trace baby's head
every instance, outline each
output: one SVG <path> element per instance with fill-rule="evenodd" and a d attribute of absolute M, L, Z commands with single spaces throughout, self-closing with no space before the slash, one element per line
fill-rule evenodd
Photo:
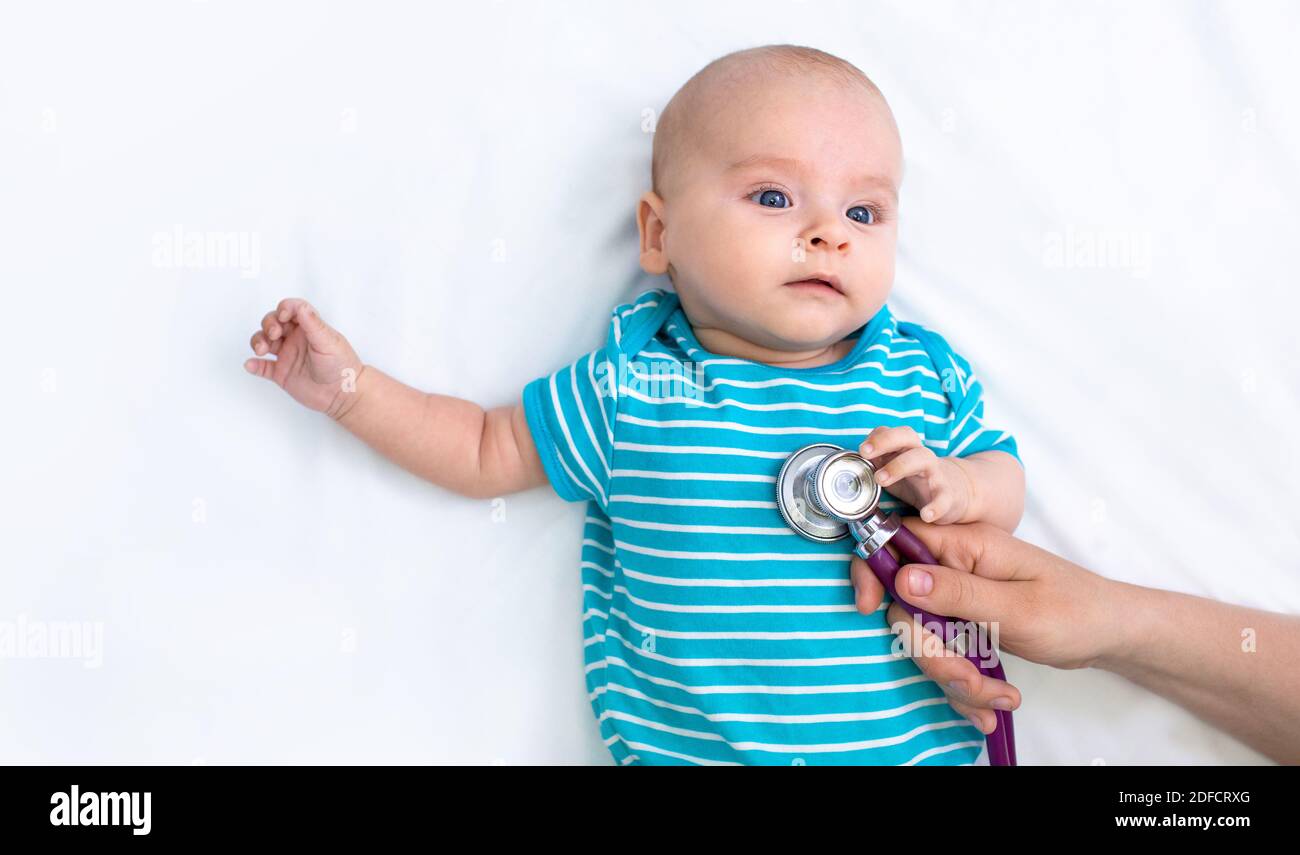
<path fill-rule="evenodd" d="M 902 166 L 901 144 L 892 113 L 877 87 L 854 65 L 809 47 L 765 46 L 729 54 L 704 67 L 675 94 L 657 122 L 653 146 L 652 188 L 638 203 L 642 269 L 652 274 L 668 273 L 700 341 L 707 349 L 767 362 L 799 361 L 833 345 L 876 313 L 887 299 L 894 276 L 898 192 Z M 788 284 L 812 277 L 833 277 L 832 285 Z"/>

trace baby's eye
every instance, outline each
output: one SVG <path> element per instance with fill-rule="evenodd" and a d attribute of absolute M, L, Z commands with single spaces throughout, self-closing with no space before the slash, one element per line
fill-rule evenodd
<path fill-rule="evenodd" d="M 850 219 L 863 224 L 872 224 L 875 219 L 874 214 L 869 208 L 862 206 L 855 206 L 847 211 L 846 214 Z"/>
<path fill-rule="evenodd" d="M 765 189 L 754 193 L 749 198 L 761 205 L 769 207 L 780 208 L 785 208 L 789 207 L 789 202 L 788 198 L 784 192 L 772 189 Z"/>

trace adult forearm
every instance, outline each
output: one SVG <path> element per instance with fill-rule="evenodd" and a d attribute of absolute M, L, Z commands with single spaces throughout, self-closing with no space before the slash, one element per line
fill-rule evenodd
<path fill-rule="evenodd" d="M 1111 582 L 1112 613 L 1121 620 L 1110 635 L 1116 641 L 1095 663 L 1171 700 L 1278 762 L 1300 764 L 1300 655 L 1300 618 L 1244 608 L 1188 595 Z"/>

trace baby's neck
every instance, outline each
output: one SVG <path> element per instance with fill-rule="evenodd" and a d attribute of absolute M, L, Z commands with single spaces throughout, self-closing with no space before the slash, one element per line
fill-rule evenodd
<path fill-rule="evenodd" d="M 698 341 L 709 351 L 716 354 L 757 362 L 780 368 L 807 368 L 824 366 L 839 361 L 851 351 L 855 343 L 855 339 L 846 339 L 823 347 L 802 351 L 779 350 L 756 344 L 724 330 L 709 328 L 695 328 L 694 332 Z"/>

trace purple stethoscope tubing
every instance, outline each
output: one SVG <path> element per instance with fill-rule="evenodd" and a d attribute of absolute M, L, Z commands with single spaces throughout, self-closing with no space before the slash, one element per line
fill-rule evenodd
<path fill-rule="evenodd" d="M 897 594 L 894 581 L 901 565 L 886 548 L 879 548 L 866 559 L 873 572 L 894 600 L 926 627 L 937 623 L 943 627 L 943 641 L 947 645 L 957 634 L 952 620 L 930 614 L 908 602 Z M 1016 759 L 1012 715 L 1009 710 L 995 710 L 996 728 L 986 736 L 989 765 L 994 766 L 1016 766 Z M 924 544 L 900 522 L 890 541 L 907 563 L 934 565 L 940 564 Z M 977 650 L 964 654 L 983 674 L 1005 681 L 1005 672 L 994 650 L 992 664 L 985 664 Z"/>

